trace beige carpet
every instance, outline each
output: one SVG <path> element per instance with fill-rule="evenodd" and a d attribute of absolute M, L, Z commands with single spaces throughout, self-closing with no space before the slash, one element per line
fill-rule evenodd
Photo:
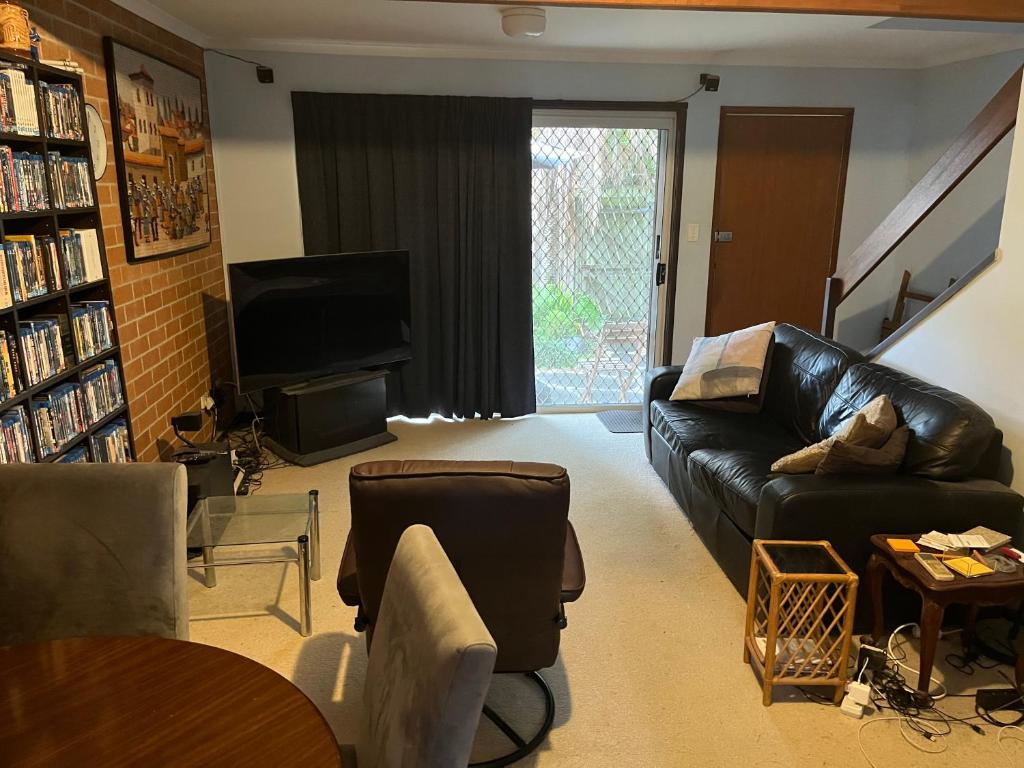
<path fill-rule="evenodd" d="M 593 414 L 537 416 L 508 422 L 392 422 L 399 441 L 364 454 L 311 468 L 283 468 L 267 472 L 260 493 L 320 491 L 322 502 L 323 575 L 313 590 L 314 635 L 306 640 L 297 633 L 298 600 L 296 566 L 271 565 L 220 569 L 218 587 L 207 589 L 194 579 L 190 586 L 192 640 L 233 650 L 269 666 L 295 682 L 319 706 L 342 742 L 354 740 L 366 659 L 362 638 L 352 630 L 353 610 L 341 605 L 333 583 L 349 523 L 346 474 L 353 463 L 380 458 L 508 459 L 556 462 L 568 468 L 572 483 L 572 514 L 587 566 L 587 591 L 569 610 L 558 665 L 544 673 L 556 693 L 558 710 L 554 729 L 542 749 L 519 764 L 526 767 L 663 766 L 868 766 L 858 747 L 859 722 L 792 692 L 764 709 L 754 674 L 740 659 L 745 604 L 714 563 L 644 456 L 641 434 L 610 434 Z M 1024 765 L 1024 743 L 1004 738 L 1002 751 L 990 725 L 984 738 L 961 726 L 948 738 L 922 748 L 947 750 L 937 757 L 916 751 L 901 736 L 896 722 L 879 722 L 863 731 L 864 746 L 877 766 Z M 517 723 L 527 723 L 540 701 L 518 681 L 498 678 L 490 702 Z M 967 678 L 954 675 L 947 681 L 955 693 L 1001 682 L 990 672 Z M 483 724 L 477 743 L 478 758 L 505 746 L 490 724 Z M 974 714 L 972 699 L 949 699 L 948 710 L 963 717 Z M 940 658 L 956 647 L 943 640 Z"/>

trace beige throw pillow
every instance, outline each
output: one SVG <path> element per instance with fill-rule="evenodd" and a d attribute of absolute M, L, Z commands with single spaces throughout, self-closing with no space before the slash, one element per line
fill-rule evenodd
<path fill-rule="evenodd" d="M 850 445 L 876 449 L 885 444 L 896 427 L 897 417 L 888 395 L 880 395 L 860 409 L 854 416 L 844 422 L 833 435 L 826 439 L 781 458 L 772 465 L 771 471 L 789 474 L 813 473 L 835 443 L 842 442 Z"/>
<path fill-rule="evenodd" d="M 842 441 L 837 441 L 828 448 L 824 457 L 815 470 L 815 475 L 842 474 L 886 474 L 895 473 L 902 464 L 906 451 L 910 434 L 909 428 L 905 425 L 895 430 L 887 441 L 879 449 L 855 445 Z"/>
<path fill-rule="evenodd" d="M 699 337 L 694 340 L 690 354 L 671 396 L 670 400 L 713 400 L 725 398 L 757 396 L 760 390 L 765 367 L 767 350 L 772 339 L 775 322 L 771 322 L 716 337 Z"/>

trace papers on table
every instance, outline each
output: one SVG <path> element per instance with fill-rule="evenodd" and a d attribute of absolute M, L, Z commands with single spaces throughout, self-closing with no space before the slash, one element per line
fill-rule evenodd
<path fill-rule="evenodd" d="M 923 546 L 945 552 L 952 550 L 956 548 L 948 535 L 936 531 L 932 531 L 921 536 L 916 543 L 920 546 Z"/>
<path fill-rule="evenodd" d="M 945 534 L 934 530 L 921 536 L 917 541 L 918 545 L 945 552 L 962 549 L 976 549 L 989 551 L 1005 545 L 1011 541 L 1011 537 L 980 525 L 961 534 Z"/>

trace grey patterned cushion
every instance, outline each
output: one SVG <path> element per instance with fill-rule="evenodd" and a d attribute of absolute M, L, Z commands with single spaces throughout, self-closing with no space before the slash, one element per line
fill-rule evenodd
<path fill-rule="evenodd" d="M 714 400 L 739 397 L 756 397 L 760 390 L 765 367 L 767 352 L 771 341 L 775 323 L 771 322 L 716 337 L 699 337 L 694 340 L 690 354 L 671 396 L 670 400 Z"/>

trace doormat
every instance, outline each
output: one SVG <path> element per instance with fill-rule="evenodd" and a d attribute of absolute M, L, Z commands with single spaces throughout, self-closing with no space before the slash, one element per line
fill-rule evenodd
<path fill-rule="evenodd" d="M 605 410 L 596 414 L 601 423 L 612 433 L 639 433 L 643 431 L 642 411 L 638 410 Z"/>

